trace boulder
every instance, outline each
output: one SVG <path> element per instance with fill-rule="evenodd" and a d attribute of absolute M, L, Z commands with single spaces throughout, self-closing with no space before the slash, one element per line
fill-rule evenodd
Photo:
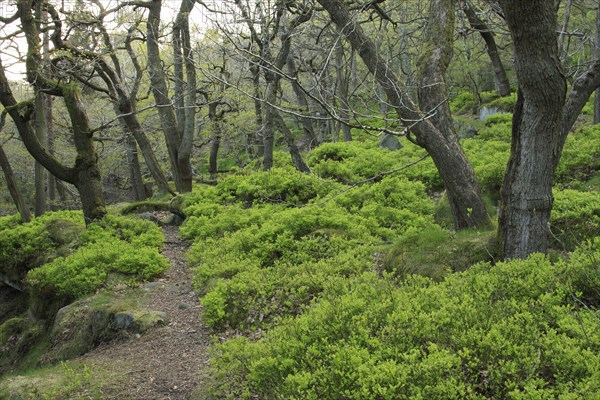
<path fill-rule="evenodd" d="M 399 150 L 403 148 L 402 144 L 396 136 L 388 134 L 385 134 L 379 143 L 379 147 L 389 149 L 387 150 L 394 151 Z"/>

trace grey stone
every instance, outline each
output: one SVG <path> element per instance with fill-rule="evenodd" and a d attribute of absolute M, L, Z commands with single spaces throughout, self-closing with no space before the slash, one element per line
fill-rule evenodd
<path fill-rule="evenodd" d="M 114 329 L 119 330 L 133 331 L 137 331 L 137 327 L 135 327 L 134 321 L 134 317 L 133 313 L 127 312 L 119 312 L 114 315 L 112 323 Z"/>
<path fill-rule="evenodd" d="M 385 148 L 389 150 L 394 151 L 402 149 L 403 147 L 402 143 L 400 143 L 399 139 L 395 136 L 394 135 L 386 134 L 381 140 L 379 144 L 379 147 Z"/>
<path fill-rule="evenodd" d="M 153 214 L 149 212 L 144 212 L 139 215 L 140 220 L 141 219 L 148 220 L 154 223 L 159 224 L 160 224 L 160 220 Z"/>
<path fill-rule="evenodd" d="M 172 214 L 164 223 L 167 225 L 177 226 L 181 226 L 183 224 L 184 220 L 181 216 L 174 214 Z"/>
<path fill-rule="evenodd" d="M 473 138 L 475 137 L 477 133 L 477 129 L 472 126 L 468 126 L 458 131 L 458 136 L 460 139 Z"/>
<path fill-rule="evenodd" d="M 144 284 L 143 288 L 145 289 L 152 290 L 161 288 L 165 286 L 166 285 L 162 282 L 150 282 L 145 284 Z"/>
<path fill-rule="evenodd" d="M 499 112 L 498 107 L 489 107 L 483 106 L 479 111 L 479 119 L 482 120 L 486 119 L 488 116 L 496 114 Z"/>
<path fill-rule="evenodd" d="M 180 303 L 178 306 L 179 309 L 182 310 L 186 310 L 191 308 L 191 305 L 187 303 Z"/>

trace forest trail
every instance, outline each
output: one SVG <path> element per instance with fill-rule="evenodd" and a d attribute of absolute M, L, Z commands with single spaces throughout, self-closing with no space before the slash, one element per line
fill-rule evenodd
<path fill-rule="evenodd" d="M 166 313 L 166 324 L 121 342 L 114 342 L 103 344 L 81 357 L 80 361 L 88 366 L 93 371 L 96 366 L 118 376 L 117 382 L 101 389 L 102 398 L 109 399 L 171 400 L 204 398 L 201 386 L 205 378 L 209 360 L 208 352 L 211 342 L 209 330 L 202 324 L 200 317 L 200 305 L 192 285 L 192 271 L 184 264 L 184 255 L 189 245 L 179 237 L 178 230 L 174 225 L 163 227 L 165 243 L 161 252 L 171 261 L 172 267 L 162 278 L 155 282 L 143 285 L 148 292 L 144 307 Z"/>

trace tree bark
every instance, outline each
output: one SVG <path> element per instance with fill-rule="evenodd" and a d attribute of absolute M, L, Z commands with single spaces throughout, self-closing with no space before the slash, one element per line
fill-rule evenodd
<path fill-rule="evenodd" d="M 63 97 L 70 117 L 77 156 L 75 162 L 73 183 L 79 192 L 81 199 L 84 217 L 87 225 L 93 221 L 101 219 L 106 213 L 106 209 L 104 201 L 100 171 L 97 164 L 98 158 L 95 149 L 93 139 L 93 133 L 89 125 L 89 121 L 80 98 L 79 90 L 73 83 L 63 88 Z"/>
<path fill-rule="evenodd" d="M 310 115 L 310 108 L 305 94 L 298 82 L 298 73 L 292 51 L 290 49 L 286 62 L 289 75 L 295 79 L 291 81 L 292 88 L 296 96 L 301 113 L 305 115 Z M 301 120 L 305 138 L 309 144 L 309 147 L 318 146 L 317 135 L 316 137 L 313 124 L 310 117 L 302 117 Z"/>
<path fill-rule="evenodd" d="M 477 15 L 469 1 L 461 0 L 461 6 L 472 28 L 479 32 L 486 44 L 486 50 L 492 64 L 494 74 L 496 90 L 499 95 L 503 97 L 510 95 L 511 91 L 510 82 L 499 54 L 493 32 Z"/>
<path fill-rule="evenodd" d="M 29 123 L 33 109 L 33 104 L 17 104 L 11 91 L 3 68 L 0 63 L 0 101 L 10 114 L 25 145 L 32 156 L 38 161 L 51 173 L 61 180 L 74 184 L 77 188 L 81 199 L 84 217 L 86 224 L 103 217 L 106 213 L 99 170 L 97 164 L 97 156 L 93 145 L 92 134 L 84 108 L 79 98 L 78 88 L 73 84 L 65 84 L 51 79 L 44 75 L 41 70 L 40 42 L 39 33 L 32 12 L 33 1 L 27 0 L 19 0 L 17 4 L 19 18 L 27 43 L 26 67 L 28 81 L 37 89 L 42 89 L 46 92 L 63 97 L 70 117 L 76 151 L 76 158 L 74 167 L 67 167 L 62 164 L 41 145 Z M 56 34 L 60 33 L 57 26 Z"/>
<path fill-rule="evenodd" d="M 289 150 L 294 167 L 300 172 L 305 173 L 311 173 L 310 169 L 306 163 L 303 159 L 297 146 L 294 140 L 293 134 L 278 111 L 274 109 L 273 116 L 274 120 L 277 125 L 283 134 Z"/>
<path fill-rule="evenodd" d="M 31 221 L 31 214 L 19 189 L 14 178 L 14 174 L 7 156 L 2 146 L 0 144 L 0 166 L 6 179 L 7 187 L 11 196 L 20 215 L 21 221 L 25 223 Z"/>
<path fill-rule="evenodd" d="M 37 161 L 35 161 L 34 170 L 35 193 L 34 210 L 34 215 L 39 216 L 46 212 L 47 203 L 46 180 L 47 180 L 46 171 L 42 165 Z M 47 146 L 46 114 L 47 110 L 45 108 L 45 97 L 44 93 L 38 90 L 35 97 L 35 106 L 34 127 L 36 136 L 38 140 L 43 146 Z"/>
<path fill-rule="evenodd" d="M 523 258 L 534 252 L 546 252 L 548 244 L 548 227 L 553 200 L 552 193 L 552 179 L 562 148 L 561 117 L 566 98 L 566 81 L 561 68 L 555 31 L 556 25 L 556 12 L 552 3 L 544 0 L 531 0 L 526 2 L 505 0 L 500 2 L 513 38 L 515 53 L 515 62 L 519 86 L 518 99 L 513 116 L 511 154 L 503 184 L 499 226 L 505 259 Z"/>
<path fill-rule="evenodd" d="M 179 37 L 180 51 L 183 58 L 183 66 L 185 70 L 185 84 L 183 90 L 181 91 L 183 99 L 183 121 L 179 121 L 179 131 L 181 134 L 180 144 L 178 150 L 178 163 L 183 185 L 182 191 L 189 192 L 192 190 L 192 180 L 191 155 L 195 129 L 196 97 L 196 73 L 191 43 L 189 23 L 189 16 L 195 3 L 195 0 L 182 0 L 181 6 L 175 22 L 173 35 Z M 176 54 L 179 51 L 174 50 Z"/>
<path fill-rule="evenodd" d="M 172 170 L 174 174 L 176 189 L 181 192 L 189 191 L 191 187 L 191 164 L 184 160 L 180 162 L 179 155 L 179 147 L 181 143 L 180 131 L 172 102 L 168 95 L 167 79 L 162 66 L 162 61 L 160 57 L 159 39 L 159 35 L 161 8 L 162 4 L 161 0 L 151 0 L 147 5 L 149 12 L 147 24 L 147 38 L 146 42 L 148 54 L 148 72 L 149 72 L 153 96 L 155 100 L 167 147 Z"/>
<path fill-rule="evenodd" d="M 401 122 L 410 128 L 410 132 L 414 135 L 416 143 L 426 149 L 431 156 L 443 180 L 452 208 L 455 226 L 457 229 L 470 228 L 488 228 L 491 223 L 472 168 L 460 146 L 457 137 L 449 132 L 441 133 L 423 112 L 419 111 L 399 82 L 393 70 L 378 56 L 374 43 L 365 33 L 340 0 L 319 0 L 320 4 L 328 11 L 332 20 L 341 30 L 385 92 L 389 102 L 395 109 Z"/>
<path fill-rule="evenodd" d="M 221 135 L 221 122 L 219 116 L 217 112 L 218 102 L 213 102 L 209 104 L 209 112 L 208 110 L 209 119 L 212 124 L 213 133 L 209 157 L 209 166 L 208 171 L 212 179 L 216 178 L 216 175 L 218 171 L 218 153 L 220 145 Z"/>
<path fill-rule="evenodd" d="M 348 80 L 346 76 L 346 70 L 344 63 L 344 49 L 343 44 L 340 40 L 336 47 L 336 65 L 337 93 L 340 104 L 340 123 L 344 141 L 348 142 L 352 140 L 351 130 L 349 124 L 349 109 L 350 111 L 348 88 Z"/>

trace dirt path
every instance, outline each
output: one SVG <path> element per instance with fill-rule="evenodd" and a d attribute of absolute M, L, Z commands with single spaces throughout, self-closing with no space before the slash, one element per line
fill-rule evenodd
<path fill-rule="evenodd" d="M 202 398 L 202 389 L 198 386 L 205 374 L 209 359 L 207 350 L 211 342 L 209 332 L 201 323 L 198 299 L 192 288 L 192 273 L 184 263 L 184 254 L 188 245 L 178 237 L 177 227 L 168 226 L 164 228 L 165 242 L 162 253 L 172 261 L 172 267 L 161 280 L 144 285 L 148 293 L 146 307 L 154 310 L 166 312 L 167 318 L 167 325 L 152 329 L 145 334 L 136 336 L 124 342 L 104 344 L 83 356 L 81 361 L 91 366 L 102 365 L 120 374 L 118 387 L 102 388 L 102 398 L 111 399 L 139 399 L 149 400 Z"/>

